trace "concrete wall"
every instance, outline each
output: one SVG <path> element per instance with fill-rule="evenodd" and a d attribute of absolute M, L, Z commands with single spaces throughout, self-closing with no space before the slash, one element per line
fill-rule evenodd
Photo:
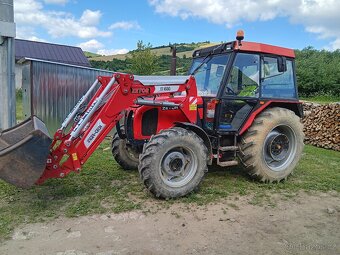
<path fill-rule="evenodd" d="M 1 103 L 0 112 L 0 129 L 6 129 L 15 125 L 16 120 L 15 89 L 14 67 L 15 63 L 14 50 L 15 24 L 14 21 L 13 0 L 1 0 L 0 3 L 0 99 Z"/>

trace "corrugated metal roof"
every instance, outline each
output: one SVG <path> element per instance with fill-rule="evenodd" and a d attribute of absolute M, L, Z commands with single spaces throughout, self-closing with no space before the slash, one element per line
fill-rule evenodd
<path fill-rule="evenodd" d="M 72 46 L 61 45 L 41 42 L 30 41 L 26 40 L 16 39 L 15 42 L 15 56 L 16 60 L 24 58 L 31 58 L 44 60 L 74 65 L 80 66 L 91 67 L 90 63 L 84 54 L 81 48 Z"/>

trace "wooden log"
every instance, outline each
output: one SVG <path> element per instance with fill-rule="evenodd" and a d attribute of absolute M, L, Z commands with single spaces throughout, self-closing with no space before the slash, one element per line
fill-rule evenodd
<path fill-rule="evenodd" d="M 319 147 L 340 151 L 340 103 L 337 103 L 322 105 L 311 103 L 303 103 L 304 113 L 304 117 L 302 120 L 304 127 L 305 138 L 305 142 Z"/>

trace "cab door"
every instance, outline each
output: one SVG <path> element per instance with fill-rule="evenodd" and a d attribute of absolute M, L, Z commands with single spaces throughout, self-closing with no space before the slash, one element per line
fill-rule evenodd
<path fill-rule="evenodd" d="M 203 113 L 201 126 L 209 134 L 214 133 L 215 111 L 216 104 L 217 100 L 217 94 L 220 88 L 222 80 L 225 76 L 225 72 L 229 63 L 231 53 L 226 53 L 224 54 L 219 54 L 213 55 L 207 60 L 202 64 L 202 58 L 195 59 L 192 66 L 192 70 L 196 70 L 194 74 L 198 91 L 198 95 L 202 98 L 203 104 L 198 106 Z M 200 68 L 196 69 L 197 65 Z"/>
<path fill-rule="evenodd" d="M 217 112 L 215 125 L 217 132 L 238 132 L 250 113 L 258 102 L 260 86 L 260 57 L 258 54 L 242 53 L 237 53 L 234 59 L 231 69 L 227 75 L 225 85 L 224 83 L 219 92 L 219 102 L 217 108 Z"/>

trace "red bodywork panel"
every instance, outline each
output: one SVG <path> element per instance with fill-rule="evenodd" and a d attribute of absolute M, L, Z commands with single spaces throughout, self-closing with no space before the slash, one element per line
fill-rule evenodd
<path fill-rule="evenodd" d="M 238 43 L 237 40 L 234 44 L 234 48 L 235 50 L 251 52 L 264 53 L 278 55 L 285 56 L 283 57 L 295 58 L 295 55 L 294 50 L 287 48 L 276 46 L 266 44 L 251 42 L 242 41 L 242 45 L 238 47 Z"/>
<path fill-rule="evenodd" d="M 192 123 L 196 123 L 197 119 L 197 105 L 193 104 L 197 100 L 197 89 L 195 79 L 192 75 L 184 84 L 178 84 L 164 85 L 165 90 L 161 91 L 157 85 L 150 85 L 146 86 L 137 80 L 134 80 L 134 75 L 116 73 L 113 75 L 115 81 L 104 97 L 103 101 L 99 103 L 99 107 L 87 121 L 85 120 L 87 112 L 89 112 L 101 94 L 111 81 L 112 77 L 106 77 L 102 76 L 98 77 L 100 83 L 100 87 L 87 105 L 86 111 L 81 116 L 79 121 L 74 123 L 69 132 L 65 133 L 62 129 L 57 130 L 50 148 L 50 155 L 48 156 L 46 168 L 43 174 L 37 183 L 39 184 L 50 178 L 61 178 L 73 171 L 79 172 L 82 166 L 92 154 L 116 124 L 124 115 L 125 111 L 135 105 L 138 98 L 142 98 L 151 102 L 165 103 L 170 102 L 178 103 L 178 110 L 174 111 L 166 111 L 166 114 L 160 114 L 159 126 L 157 130 L 173 127 L 176 122 L 181 120 Z M 82 129 L 77 137 L 71 139 L 72 132 L 79 127 L 82 119 L 87 125 Z M 175 93 L 184 93 L 186 96 L 175 97 Z M 144 109 L 148 106 L 141 106 L 137 111 Z M 166 89 L 172 86 L 172 87 L 168 93 Z M 153 108 L 162 106 L 150 106 Z M 138 112 L 136 116 L 138 119 Z"/>
<path fill-rule="evenodd" d="M 177 108 L 157 107 L 158 112 L 157 127 L 155 133 L 159 133 L 162 130 L 167 129 L 173 126 L 177 122 L 186 122 L 195 123 L 188 119 L 184 112 L 180 108 L 176 109 Z M 138 108 L 130 109 L 134 112 L 133 123 L 133 133 L 134 139 L 139 140 L 148 140 L 151 136 L 143 135 L 142 130 L 142 120 L 144 113 L 150 110 L 156 108 L 153 106 L 142 106 Z M 201 97 L 189 97 L 189 107 L 190 111 L 195 113 L 197 116 L 197 105 L 203 104 L 203 101 Z M 164 97 L 159 97 L 154 101 L 160 101 L 165 100 L 169 102 L 179 103 L 186 98 L 183 96 L 177 96 L 172 98 Z M 199 118 L 203 119 L 203 113 L 201 117 L 199 114 Z M 203 112 L 204 111 L 198 111 Z"/>

